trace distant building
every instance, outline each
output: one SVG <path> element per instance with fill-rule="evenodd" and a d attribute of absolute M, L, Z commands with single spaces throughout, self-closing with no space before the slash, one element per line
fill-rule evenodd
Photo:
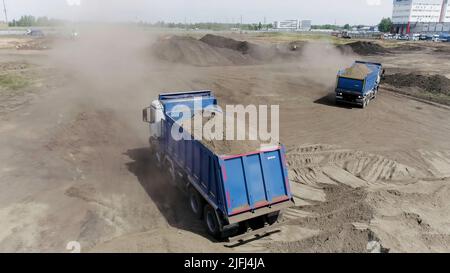
<path fill-rule="evenodd" d="M 274 24 L 274 28 L 279 29 L 294 30 L 298 29 L 299 24 L 299 20 L 285 20 L 283 21 L 275 21 Z"/>
<path fill-rule="evenodd" d="M 450 31 L 450 0 L 393 0 L 393 12 L 392 19 L 394 26 L 393 32 L 401 34 L 405 34 L 423 32 L 445 32 Z"/>
<path fill-rule="evenodd" d="M 312 21 L 310 20 L 301 20 L 299 24 L 299 29 L 303 31 L 310 31 L 312 27 Z"/>
<path fill-rule="evenodd" d="M 311 30 L 312 22 L 311 20 L 300 20 L 294 19 L 296 20 L 291 20 L 275 21 L 273 25 L 275 29 L 282 30 L 286 30 L 299 31 L 297 30 L 303 31 L 307 31 Z"/>

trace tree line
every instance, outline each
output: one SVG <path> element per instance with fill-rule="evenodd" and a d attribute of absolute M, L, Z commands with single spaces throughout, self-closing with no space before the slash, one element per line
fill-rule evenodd
<path fill-rule="evenodd" d="M 365 25 L 354 25 L 346 24 L 342 26 L 330 24 L 326 24 L 324 25 L 314 25 L 313 24 L 312 29 L 317 29 L 338 30 L 350 30 L 355 27 L 360 28 L 364 26 Z M 385 32 L 383 33 L 389 32 L 392 30 L 393 24 L 390 18 L 383 18 L 379 24 L 378 23 L 378 28 L 380 32 Z"/>
<path fill-rule="evenodd" d="M 164 28 L 194 29 L 215 30 L 219 31 L 222 30 L 238 29 L 245 30 L 252 30 L 256 31 L 261 30 L 267 30 L 273 28 L 273 24 L 264 24 L 260 23 L 247 24 L 214 23 L 168 23 L 163 21 L 159 21 L 155 23 L 148 23 L 140 22 L 139 24 L 141 25 Z M 12 27 L 55 26 L 62 25 L 65 21 L 56 19 L 52 19 L 45 16 L 41 17 L 36 17 L 29 15 L 25 15 L 8 23 L 10 27 Z M 354 27 L 360 27 L 363 25 L 356 25 L 352 26 L 348 24 L 341 26 L 330 24 L 326 24 L 324 25 L 313 25 L 312 29 L 346 30 L 349 30 Z M 390 18 L 383 18 L 378 26 L 380 32 L 390 32 L 393 26 L 393 24 Z"/>
<path fill-rule="evenodd" d="M 53 19 L 51 19 L 45 16 L 41 17 L 36 17 L 29 15 L 23 15 L 25 16 L 21 16 L 18 20 L 14 19 L 7 24 L 11 27 L 25 27 L 42 26 L 40 27 L 47 26 L 57 26 L 63 24 L 64 22 L 63 20 Z"/>
<path fill-rule="evenodd" d="M 141 22 L 138 24 L 151 27 L 168 28 L 191 29 L 216 30 L 216 31 L 225 30 L 229 30 L 235 28 L 235 29 L 250 30 L 261 30 L 273 28 L 273 24 L 262 24 L 261 22 L 252 24 L 241 24 L 219 23 L 210 23 L 206 22 L 202 23 L 175 23 L 169 22 L 160 21 L 153 23 Z"/>

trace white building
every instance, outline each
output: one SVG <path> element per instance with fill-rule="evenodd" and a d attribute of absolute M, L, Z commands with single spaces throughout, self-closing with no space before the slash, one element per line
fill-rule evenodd
<path fill-rule="evenodd" d="M 274 28 L 279 29 L 289 29 L 294 30 L 298 29 L 299 24 L 299 20 L 285 20 L 281 21 L 275 21 L 274 24 Z"/>
<path fill-rule="evenodd" d="M 442 26 L 446 23 L 450 23 L 450 0 L 393 0 L 393 12 L 392 19 L 394 26 L 394 31 L 398 33 L 409 33 L 422 26 L 427 24 Z"/>
<path fill-rule="evenodd" d="M 298 30 L 307 31 L 311 30 L 312 21 L 310 20 L 284 20 L 282 21 L 275 21 L 274 23 L 274 27 L 275 29 L 284 30 Z"/>

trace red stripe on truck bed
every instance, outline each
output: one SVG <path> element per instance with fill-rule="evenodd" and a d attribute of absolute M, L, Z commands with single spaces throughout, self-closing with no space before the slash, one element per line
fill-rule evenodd
<path fill-rule="evenodd" d="M 261 150 L 247 153 L 234 155 L 224 156 L 221 157 L 221 159 L 226 160 L 241 157 L 257 154 L 264 152 L 271 152 L 276 151 L 280 149 L 281 149 L 281 147 L 277 147 L 272 149 L 266 150 Z"/>

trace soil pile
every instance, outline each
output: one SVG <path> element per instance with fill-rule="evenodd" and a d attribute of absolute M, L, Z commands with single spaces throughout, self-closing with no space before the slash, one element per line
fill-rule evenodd
<path fill-rule="evenodd" d="M 450 95 L 450 80 L 444 76 L 440 75 L 423 75 L 415 73 L 411 73 L 407 74 L 396 73 L 391 75 L 385 75 L 384 82 L 398 88 L 405 87 L 417 87 L 431 93 Z"/>
<path fill-rule="evenodd" d="M 163 38 L 156 42 L 153 47 L 153 51 L 157 58 L 174 63 L 180 63 L 197 66 L 225 66 L 262 64 L 277 61 L 284 60 L 298 56 L 295 51 L 301 52 L 301 46 L 296 47 L 296 50 L 292 50 L 289 45 L 284 47 L 276 46 L 269 46 L 253 44 L 246 41 L 239 41 L 229 38 L 208 34 L 198 40 L 192 37 L 184 36 L 171 36 Z"/>
<path fill-rule="evenodd" d="M 244 54 L 247 54 L 250 49 L 251 46 L 255 46 L 250 44 L 246 41 L 238 41 L 233 39 L 215 35 L 209 34 L 208 34 L 203 37 L 199 40 L 211 46 L 221 48 L 227 48 L 233 50 L 238 51 Z"/>
<path fill-rule="evenodd" d="M 215 47 L 194 38 L 186 36 L 170 36 L 172 37 L 167 37 L 160 40 L 153 46 L 154 52 L 158 58 L 175 63 L 180 63 L 198 66 L 226 66 L 237 65 L 252 64 L 256 62 L 250 56 L 239 51 L 221 47 Z"/>
<path fill-rule="evenodd" d="M 388 53 L 390 51 L 380 45 L 372 42 L 361 41 L 357 41 L 357 42 L 350 43 L 345 45 L 341 45 L 337 47 L 344 53 L 352 52 L 351 51 L 357 54 L 365 56 L 368 55 L 376 55 Z"/>

